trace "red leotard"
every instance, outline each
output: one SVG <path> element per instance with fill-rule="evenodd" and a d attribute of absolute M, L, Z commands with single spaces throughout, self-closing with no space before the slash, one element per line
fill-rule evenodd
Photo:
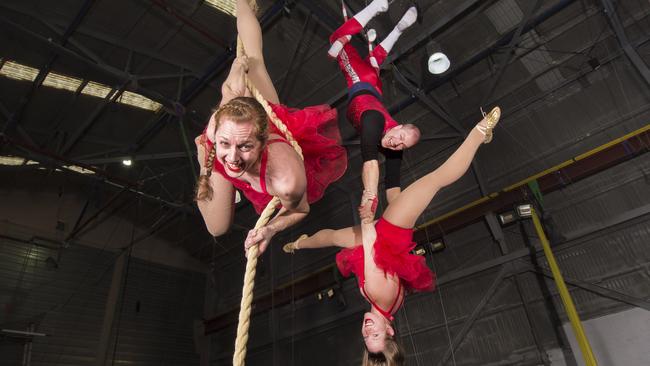
<path fill-rule="evenodd" d="M 379 96 L 383 95 L 381 79 L 380 80 L 379 69 L 373 67 L 370 61 L 371 56 L 375 58 L 378 65 L 382 65 L 388 54 L 382 46 L 378 46 L 374 48 L 365 60 L 361 58 L 356 49 L 348 41 L 337 57 L 338 64 L 346 79 L 348 89 L 355 89 L 355 84 L 364 83 L 369 87 L 374 89 L 372 94 L 367 94 L 356 95 L 348 103 L 347 117 L 358 131 L 362 130 L 360 124 L 362 113 L 368 110 L 375 110 L 381 113 L 385 119 L 384 133 L 398 124 L 391 116 L 381 101 L 374 94 Z M 359 33 L 363 28 L 355 18 L 351 18 L 334 32 L 330 37 L 330 42 L 333 42 L 342 37 L 349 36 Z"/>

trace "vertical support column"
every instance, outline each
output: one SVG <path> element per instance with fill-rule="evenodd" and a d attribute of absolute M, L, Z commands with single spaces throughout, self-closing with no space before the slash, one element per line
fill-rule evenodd
<path fill-rule="evenodd" d="M 563 278 L 560 270 L 550 246 L 550 244 L 544 232 L 543 227 L 535 209 L 532 209 L 532 216 L 533 222 L 544 251 L 547 260 L 564 306 L 570 321 L 580 348 L 584 359 L 587 366 L 597 366 L 597 362 L 583 328 L 578 314 Z"/>
<path fill-rule="evenodd" d="M 126 267 L 128 253 L 125 249 L 118 257 L 115 262 L 114 269 L 105 309 L 104 318 L 95 360 L 95 366 L 105 366 L 106 360 L 107 352 L 112 332 L 112 328 L 117 307 L 119 299 L 123 286 L 123 279 Z"/>
<path fill-rule="evenodd" d="M 523 281 L 520 274 L 517 273 L 513 276 L 516 289 L 523 306 L 531 333 L 537 349 L 539 358 L 543 365 L 548 366 L 551 364 L 547 354 L 540 341 L 540 336 L 533 322 L 531 315 L 532 312 L 527 300 L 525 298 L 522 290 L 523 286 Z M 509 251 L 506 243 L 505 236 L 496 216 L 493 212 L 489 212 L 485 216 L 489 229 L 494 239 L 498 244 L 502 255 L 506 255 Z M 513 263 L 511 262 L 507 264 L 513 271 L 515 274 Z"/>

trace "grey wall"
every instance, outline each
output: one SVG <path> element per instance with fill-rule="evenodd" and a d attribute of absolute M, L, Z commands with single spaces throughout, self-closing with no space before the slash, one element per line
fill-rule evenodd
<path fill-rule="evenodd" d="M 25 330 L 31 322 L 35 324 L 35 331 L 47 333 L 48 337 L 34 337 L 32 348 L 32 365 L 88 365 L 93 363 L 101 331 L 105 305 L 116 255 L 112 252 L 73 244 L 62 251 L 7 239 L 0 239 L 0 328 Z M 193 337 L 194 321 L 202 316 L 204 277 L 203 273 L 177 269 L 133 258 L 129 261 L 125 295 L 119 302 L 109 349 L 109 362 L 115 357 L 115 363 L 132 362 L 139 365 L 196 365 L 199 357 L 195 352 Z M 0 357 L 3 365 L 16 365 L 21 363 L 23 347 L 21 340 L 2 337 L 0 341 Z M 58 268 L 48 265 L 47 257 L 57 259 Z M 5 225 L 0 233 L 4 235 L 11 231 Z"/>

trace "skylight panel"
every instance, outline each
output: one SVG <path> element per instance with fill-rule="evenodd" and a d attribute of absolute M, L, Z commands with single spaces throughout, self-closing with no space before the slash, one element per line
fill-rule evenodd
<path fill-rule="evenodd" d="M 28 165 L 39 164 L 35 161 L 29 160 L 27 160 L 25 158 L 13 156 L 0 156 L 0 165 L 9 166 L 15 166 Z"/>
<path fill-rule="evenodd" d="M 82 167 L 74 165 L 66 165 L 68 166 L 64 166 L 64 168 L 81 174 L 93 174 L 95 173 L 91 170 L 86 169 Z"/>
<path fill-rule="evenodd" d="M 34 82 L 40 70 L 38 69 L 23 65 L 13 61 L 6 61 L 3 65 L 0 60 L 0 75 L 11 79 Z M 51 72 L 49 72 L 43 81 L 42 85 L 45 86 L 75 92 L 80 88 L 83 83 L 82 79 L 77 78 Z M 125 91 L 115 102 L 155 112 L 161 109 L 162 105 L 146 97 L 136 93 Z M 97 82 L 89 81 L 80 92 L 83 94 L 100 98 L 106 98 L 113 90 L 111 87 Z"/>
<path fill-rule="evenodd" d="M 126 91 L 119 97 L 119 102 L 125 104 L 148 110 L 154 111 L 158 111 L 162 106 L 161 104 L 154 101 L 139 94 L 134 93 Z"/>
<path fill-rule="evenodd" d="M 50 72 L 48 74 L 43 82 L 44 87 L 45 86 L 76 92 L 82 83 L 81 79 L 74 78 Z"/>
<path fill-rule="evenodd" d="M 111 91 L 112 89 L 107 86 L 98 83 L 92 82 L 88 82 L 81 92 L 82 94 L 89 95 L 101 98 L 106 98 Z"/>
<path fill-rule="evenodd" d="M 235 17 L 235 1 L 233 0 L 206 0 L 205 2 L 207 5 L 212 7 L 220 11 Z"/>
<path fill-rule="evenodd" d="M 34 81 L 39 71 L 38 69 L 22 65 L 12 61 L 7 61 L 0 70 L 0 75 L 4 76 L 11 79 L 17 80 Z"/>

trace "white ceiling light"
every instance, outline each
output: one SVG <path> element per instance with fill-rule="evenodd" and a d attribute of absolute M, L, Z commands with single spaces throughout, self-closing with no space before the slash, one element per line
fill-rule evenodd
<path fill-rule="evenodd" d="M 441 74 L 448 70 L 450 66 L 450 61 L 448 57 L 444 53 L 440 52 L 436 52 L 429 57 L 428 62 L 428 69 L 430 73 L 435 74 Z"/>
<path fill-rule="evenodd" d="M 127 158 L 123 160 L 122 159 L 122 164 L 125 166 L 129 167 L 132 166 L 133 161 L 131 160 L 133 159 Z"/>
<path fill-rule="evenodd" d="M 40 70 L 12 61 L 6 61 L 0 69 L 0 75 L 11 79 L 34 82 Z M 49 72 L 43 81 L 43 86 L 69 91 L 76 92 L 83 82 L 81 79 L 51 72 Z M 154 101 L 139 94 L 126 91 L 115 102 L 151 111 L 158 111 L 163 105 Z M 95 82 L 89 81 L 84 87 L 80 93 L 100 98 L 106 98 L 113 89 L 111 87 Z"/>
<path fill-rule="evenodd" d="M 209 6 L 227 14 L 234 16 L 236 11 L 235 1 L 231 0 L 206 0 L 205 3 Z"/>

